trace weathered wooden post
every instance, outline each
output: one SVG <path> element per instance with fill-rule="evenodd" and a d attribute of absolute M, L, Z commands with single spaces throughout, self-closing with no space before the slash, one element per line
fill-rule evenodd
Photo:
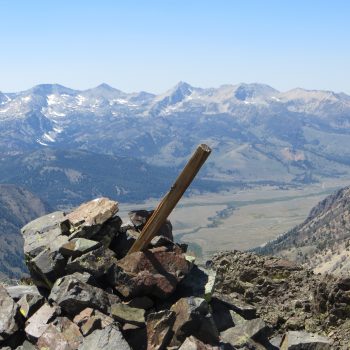
<path fill-rule="evenodd" d="M 127 254 L 142 250 L 147 246 L 163 224 L 177 204 L 187 189 L 210 154 L 212 150 L 206 145 L 201 143 L 198 147 L 168 192 L 161 201 L 156 209 L 145 225 L 140 235 Z"/>

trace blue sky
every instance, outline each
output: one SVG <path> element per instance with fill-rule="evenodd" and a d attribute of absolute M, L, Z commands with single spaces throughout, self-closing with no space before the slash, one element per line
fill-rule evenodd
<path fill-rule="evenodd" d="M 104 82 L 128 92 L 143 90 L 158 93 L 171 87 L 181 80 L 196 86 L 207 87 L 229 83 L 250 82 L 266 83 L 281 90 L 299 87 L 350 92 L 350 1 L 330 0 L 265 0 L 210 0 L 123 0 L 90 0 L 0 0 L 0 90 L 5 92 L 23 90 L 40 83 L 59 83 L 73 88 L 82 89 L 92 87 Z"/>

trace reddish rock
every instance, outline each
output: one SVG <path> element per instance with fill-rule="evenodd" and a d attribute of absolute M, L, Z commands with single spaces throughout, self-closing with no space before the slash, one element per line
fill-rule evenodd
<path fill-rule="evenodd" d="M 61 350 L 66 350 L 77 349 L 81 343 L 83 339 L 78 326 L 67 318 L 65 317 L 58 317 L 54 322 L 49 325 L 43 333 L 38 340 L 37 344 L 40 350 L 44 348 L 50 349 Z"/>
<path fill-rule="evenodd" d="M 45 349 L 66 350 L 71 350 L 72 348 L 70 347 L 68 342 L 60 331 L 52 324 L 51 324 L 46 327 L 46 328 L 43 333 L 39 338 L 37 344 L 37 345 L 40 349 Z"/>
<path fill-rule="evenodd" d="M 187 261 L 180 248 L 175 246 L 174 249 L 169 251 L 166 247 L 160 247 L 140 252 L 136 252 L 128 255 L 116 263 L 111 269 L 109 275 L 109 280 L 116 290 L 126 297 L 132 297 L 146 295 L 152 295 L 161 298 L 166 298 L 174 292 L 177 285 L 185 276 L 190 270 L 191 264 Z"/>

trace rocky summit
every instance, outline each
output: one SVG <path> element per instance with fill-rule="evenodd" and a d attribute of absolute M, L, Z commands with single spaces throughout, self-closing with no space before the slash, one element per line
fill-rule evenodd
<path fill-rule="evenodd" d="M 17 286 L 0 286 L 0 349 L 28 349 L 87 350 L 99 349 L 128 350 L 170 350 L 291 349 L 349 349 L 350 309 L 350 278 L 315 275 L 311 270 L 281 258 L 266 257 L 236 251 L 217 254 L 203 266 L 195 264 L 195 258 L 187 253 L 187 245 L 174 243 L 171 223 L 167 221 L 145 250 L 127 254 L 152 213 L 144 210 L 130 212 L 128 221 L 124 223 L 118 215 L 118 203 L 107 198 L 98 198 L 80 206 L 68 213 L 58 211 L 41 217 L 27 224 L 22 230 L 25 259 L 32 278 Z"/>

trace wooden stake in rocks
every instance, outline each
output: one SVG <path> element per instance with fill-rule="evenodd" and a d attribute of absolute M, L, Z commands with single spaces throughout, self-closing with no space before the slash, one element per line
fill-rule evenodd
<path fill-rule="evenodd" d="M 188 187 L 191 183 L 204 163 L 207 159 L 211 152 L 211 150 L 206 144 L 200 144 L 197 148 L 193 155 L 184 168 L 169 191 L 161 201 L 156 209 L 145 225 L 140 235 L 127 254 L 142 250 L 147 247 L 147 246 L 159 230 L 179 201 Z"/>

